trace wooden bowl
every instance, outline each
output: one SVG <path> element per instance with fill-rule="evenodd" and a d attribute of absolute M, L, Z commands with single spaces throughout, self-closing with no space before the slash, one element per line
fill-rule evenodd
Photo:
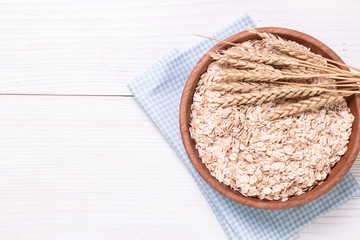
<path fill-rule="evenodd" d="M 258 198 L 246 197 L 222 183 L 212 176 L 200 158 L 194 141 L 189 134 L 191 105 L 193 101 L 194 92 L 200 77 L 207 69 L 212 60 L 206 53 L 195 66 L 188 79 L 184 88 L 180 104 L 179 120 L 182 139 L 187 154 L 193 165 L 203 179 L 217 191 L 226 197 L 236 202 L 252 207 L 263 209 L 283 209 L 295 207 L 308 203 L 322 196 L 328 192 L 338 184 L 349 171 L 358 154 L 360 146 L 359 125 L 360 99 L 359 95 L 353 96 L 347 99 L 348 106 L 350 107 L 351 112 L 355 117 L 349 143 L 347 152 L 343 155 L 338 163 L 332 168 L 332 172 L 322 184 L 316 186 L 311 190 L 299 196 L 291 196 L 288 201 L 283 202 L 280 200 L 276 201 L 262 200 Z M 316 53 L 328 58 L 341 62 L 343 62 L 339 56 L 323 43 L 316 39 L 306 34 L 294 30 L 274 27 L 265 27 L 255 29 L 260 32 L 267 32 L 275 34 L 285 39 L 295 41 L 311 49 L 312 52 Z M 234 43 L 238 43 L 253 39 L 260 39 L 257 35 L 246 31 L 244 31 L 231 36 L 224 40 Z M 221 42 L 212 47 L 208 52 L 213 52 L 230 47 L 231 45 Z M 344 67 L 340 67 L 346 70 L 350 70 Z"/>

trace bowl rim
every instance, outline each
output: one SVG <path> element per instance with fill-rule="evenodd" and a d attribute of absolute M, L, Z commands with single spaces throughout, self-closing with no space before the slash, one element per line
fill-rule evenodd
<path fill-rule="evenodd" d="M 246 197 L 222 183 L 212 176 L 199 157 L 189 131 L 191 106 L 194 92 L 201 75 L 206 71 L 209 64 L 212 61 L 208 54 L 210 52 L 214 52 L 218 50 L 228 48 L 230 45 L 224 42 L 219 42 L 204 54 L 194 67 L 187 80 L 181 97 L 179 113 L 179 122 L 182 141 L 187 154 L 192 164 L 203 179 L 212 187 L 221 194 L 230 199 L 241 204 L 252 207 L 262 209 L 285 209 L 300 206 L 319 198 L 327 193 L 337 185 L 346 175 L 355 161 L 360 148 L 360 134 L 354 134 L 354 129 L 356 126 L 356 133 L 360 132 L 360 124 L 353 124 L 353 129 L 348 146 L 352 140 L 352 149 L 348 148 L 345 154 L 341 157 L 340 161 L 346 161 L 343 167 L 337 172 L 335 178 L 330 178 L 333 180 L 327 182 L 331 175 L 326 178 L 321 185 L 317 185 L 312 189 L 299 196 L 291 196 L 288 201 L 275 200 L 277 201 L 262 200 L 258 198 Z M 264 27 L 255 29 L 260 32 L 267 32 L 275 34 L 287 39 L 296 41 L 300 40 L 306 42 L 305 46 L 316 49 L 320 53 L 331 59 L 344 63 L 340 57 L 336 53 L 323 43 L 313 37 L 301 32 L 291 29 L 276 27 Z M 248 31 L 241 31 L 223 40 L 232 43 L 237 43 L 252 39 L 260 39 L 257 35 Z M 356 95 L 351 97 L 350 101 L 354 101 L 356 108 L 356 114 L 354 122 L 358 121 L 358 114 L 360 111 L 360 96 Z M 338 66 L 345 70 L 349 70 L 347 67 Z M 317 187 L 317 191 L 313 190 Z"/>

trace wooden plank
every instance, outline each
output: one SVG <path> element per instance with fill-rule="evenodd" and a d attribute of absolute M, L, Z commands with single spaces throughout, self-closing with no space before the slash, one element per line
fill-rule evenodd
<path fill-rule="evenodd" d="M 169 145 L 132 98 L 37 97 L 1 96 L 0 101 L 0 215 L 0 230 L 2 238 L 17 239 L 146 239 L 192 239 L 226 239 L 223 231 L 190 175 Z"/>
<path fill-rule="evenodd" d="M 206 1 L 200 0 L 188 2 L 180 1 L 127 1 L 69 1 L 65 0 L 49 1 L 33 0 L 29 1 L 20 1 L 0 2 L 0 85 L 1 93 L 89 94 L 130 95 L 126 86 L 161 57 L 173 48 L 185 49 L 200 40 L 192 34 L 208 35 L 223 26 L 246 13 L 250 13 L 258 26 L 281 26 L 297 29 L 313 35 L 329 45 L 349 63 L 360 66 L 359 51 L 360 27 L 356 24 L 360 19 L 356 2 L 352 0 L 341 1 L 341 5 L 336 1 L 304 1 L 295 8 L 292 4 L 282 3 L 275 4 L 270 1 L 259 1 L 258 4 L 248 0 L 239 2 L 234 0 L 224 3 L 220 1 Z"/>

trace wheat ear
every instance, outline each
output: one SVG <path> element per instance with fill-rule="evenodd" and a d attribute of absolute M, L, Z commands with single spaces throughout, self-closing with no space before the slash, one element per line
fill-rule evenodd
<path fill-rule="evenodd" d="M 254 51 L 255 52 L 245 51 L 234 51 L 233 49 L 230 49 L 226 50 L 222 50 L 216 53 L 210 53 L 210 55 L 213 59 L 218 60 L 227 59 L 231 58 L 232 59 L 237 59 L 258 63 L 262 63 L 270 65 L 278 66 L 291 65 L 298 65 L 297 61 L 287 57 L 280 56 L 276 54 L 266 53 L 262 53 Z"/>
<path fill-rule="evenodd" d="M 320 55 L 317 55 L 309 51 L 306 47 L 299 44 L 293 41 L 287 40 L 284 39 L 276 35 L 270 34 L 272 33 L 263 32 L 261 33 L 250 27 L 249 31 L 258 35 L 264 40 L 282 52 L 301 60 L 310 61 L 318 63 L 320 61 L 314 59 L 319 59 Z"/>
<path fill-rule="evenodd" d="M 269 70 L 274 70 L 274 68 L 270 65 L 265 64 L 261 63 L 258 63 L 247 60 L 243 60 L 239 58 L 234 58 L 228 55 L 224 55 L 219 53 L 211 53 L 210 56 L 215 60 L 216 60 L 221 63 L 225 63 L 235 67 L 241 67 L 239 68 L 250 69 Z"/>
<path fill-rule="evenodd" d="M 311 88 L 313 89 L 307 88 L 291 87 L 285 86 L 287 87 L 275 87 L 271 88 L 267 91 L 258 91 L 249 93 L 237 94 L 233 94 L 229 95 L 224 98 L 219 98 L 209 99 L 210 102 L 214 102 L 220 104 L 223 106 L 235 105 L 250 104 L 260 105 L 266 102 L 276 102 L 281 99 L 285 99 L 303 97 L 309 97 L 321 94 L 323 92 L 322 89 L 316 88 Z"/>
<path fill-rule="evenodd" d="M 307 68 L 297 68 L 293 67 L 295 68 L 281 68 L 280 70 L 285 73 L 294 74 L 319 74 L 322 72 L 318 70 L 315 70 Z"/>
<path fill-rule="evenodd" d="M 356 72 L 360 72 L 360 68 L 358 68 L 345 64 L 341 62 L 337 61 L 327 58 L 323 57 L 319 55 L 315 55 L 319 58 L 328 62 L 329 62 L 333 64 L 328 64 L 328 66 L 326 70 L 331 71 L 335 70 L 333 69 L 340 70 L 336 65 L 341 66 L 345 66 L 346 67 L 358 71 Z M 228 42 L 226 41 L 213 38 L 199 35 L 197 35 L 197 36 L 213 40 L 220 42 L 223 42 L 234 46 L 239 47 L 239 45 L 234 43 Z M 352 72 L 348 72 L 348 74 L 353 75 L 359 76 L 359 74 L 357 73 Z M 302 60 L 298 60 L 302 62 L 300 63 L 309 63 L 309 62 Z M 242 46 L 240 47 L 244 48 L 244 46 Z M 333 65 L 334 63 L 335 65 Z M 307 67 L 309 67 L 308 65 Z"/>
<path fill-rule="evenodd" d="M 225 79 L 238 80 L 244 81 L 267 82 L 275 82 L 279 80 L 300 80 L 311 79 L 315 77 L 320 77 L 326 75 L 309 75 L 305 74 L 301 75 L 296 75 L 284 74 L 280 71 L 275 69 L 274 71 L 266 71 L 248 70 L 226 69 L 222 69 L 217 72 L 217 75 Z"/>
<path fill-rule="evenodd" d="M 239 92 L 241 93 L 253 91 L 255 90 L 266 89 L 275 84 L 268 83 L 254 82 L 229 82 L 231 83 L 227 83 L 221 84 L 223 83 L 219 83 L 212 85 L 209 89 L 211 90 L 229 92 Z"/>
<path fill-rule="evenodd" d="M 332 104 L 337 101 L 341 100 L 344 96 L 348 96 L 351 94 L 329 94 L 323 93 L 323 94 L 299 101 L 300 102 L 290 104 L 277 110 L 266 115 L 266 119 L 271 120 L 273 120 L 285 117 L 290 115 L 294 115 L 308 111 L 318 109 L 328 104 Z"/>

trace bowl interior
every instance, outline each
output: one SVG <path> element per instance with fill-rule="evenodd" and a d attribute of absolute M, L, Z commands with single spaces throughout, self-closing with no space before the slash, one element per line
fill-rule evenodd
<path fill-rule="evenodd" d="M 282 209 L 296 207 L 310 202 L 320 197 L 328 192 L 340 182 L 350 169 L 355 160 L 360 148 L 359 130 L 359 120 L 360 96 L 352 96 L 346 100 L 355 118 L 347 151 L 337 164 L 332 168 L 332 172 L 322 184 L 316 186 L 311 190 L 299 196 L 290 197 L 288 201 L 284 202 L 280 200 L 276 201 L 263 200 L 256 198 L 246 197 L 222 183 L 219 182 L 216 178 L 212 177 L 209 171 L 202 162 L 196 149 L 194 140 L 190 136 L 189 130 L 190 124 L 190 114 L 193 95 L 198 82 L 201 76 L 207 69 L 212 60 L 206 53 L 199 61 L 194 68 L 189 77 L 184 88 L 180 104 L 179 120 L 181 134 L 184 146 L 188 156 L 195 168 L 205 181 L 220 193 L 232 200 L 245 205 L 257 208 L 266 209 Z M 343 62 L 339 56 L 323 43 L 316 39 L 308 35 L 294 30 L 282 28 L 268 27 L 266 28 L 256 28 L 260 32 L 267 32 L 275 34 L 285 39 L 295 41 L 311 49 L 312 52 L 316 53 L 328 58 L 341 62 Z M 226 39 L 227 42 L 238 43 L 253 39 L 260 39 L 257 35 L 245 31 L 236 34 Z M 221 41 L 208 51 L 213 52 L 230 47 L 230 45 Z M 338 66 L 345 70 L 349 70 L 346 67 Z"/>

